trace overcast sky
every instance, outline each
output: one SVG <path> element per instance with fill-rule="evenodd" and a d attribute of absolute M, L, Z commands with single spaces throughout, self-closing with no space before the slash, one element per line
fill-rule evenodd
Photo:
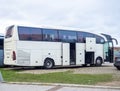
<path fill-rule="evenodd" d="M 0 33 L 4 33 L 5 29 L 7 26 L 15 24 L 19 25 L 37 25 L 37 26 L 41 25 L 60 26 L 66 27 L 83 29 L 97 33 L 105 33 L 110 34 L 114 37 L 119 39 L 117 40 L 120 40 L 119 34 L 120 24 L 120 0 L 0 0 Z"/>

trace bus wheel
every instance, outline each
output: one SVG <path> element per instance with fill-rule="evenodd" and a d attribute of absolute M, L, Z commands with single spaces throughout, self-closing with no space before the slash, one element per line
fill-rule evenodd
<path fill-rule="evenodd" d="M 54 61 L 52 59 L 48 58 L 46 58 L 44 64 L 44 68 L 49 69 L 53 67 L 54 65 Z"/>
<path fill-rule="evenodd" d="M 96 60 L 95 66 L 96 65 L 97 66 L 101 66 L 102 64 L 102 58 L 100 57 L 99 56 Z"/>

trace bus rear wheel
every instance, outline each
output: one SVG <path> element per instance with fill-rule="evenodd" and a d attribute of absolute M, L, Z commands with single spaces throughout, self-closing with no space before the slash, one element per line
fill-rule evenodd
<path fill-rule="evenodd" d="M 54 64 L 54 61 L 50 58 L 46 58 L 44 64 L 44 68 L 48 69 L 53 68 Z"/>
<path fill-rule="evenodd" d="M 96 60 L 96 61 L 95 65 L 98 66 L 102 66 L 102 58 L 100 57 L 99 56 Z"/>

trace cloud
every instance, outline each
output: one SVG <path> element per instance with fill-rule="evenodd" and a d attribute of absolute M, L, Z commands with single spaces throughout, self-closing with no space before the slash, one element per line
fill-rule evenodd
<path fill-rule="evenodd" d="M 9 25 L 15 24 L 34 25 L 45 25 L 60 26 L 71 27 L 76 28 L 89 30 L 95 32 L 103 32 L 109 34 L 118 38 L 119 37 L 118 34 L 120 27 L 120 7 L 119 5 L 120 1 L 118 0 L 74 0 L 76 1 L 70 0 L 27 0 L 0 0 L 0 26 L 1 24 L 0 32 L 3 32 L 4 28 Z"/>

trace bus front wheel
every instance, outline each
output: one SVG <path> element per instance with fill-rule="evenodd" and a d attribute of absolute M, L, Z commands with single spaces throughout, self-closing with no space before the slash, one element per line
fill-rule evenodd
<path fill-rule="evenodd" d="M 46 58 L 44 64 L 44 68 L 48 69 L 53 68 L 54 64 L 54 61 L 50 58 Z"/>
<path fill-rule="evenodd" d="M 99 56 L 96 60 L 95 66 L 96 65 L 97 66 L 101 66 L 102 64 L 102 58 L 100 57 Z"/>

